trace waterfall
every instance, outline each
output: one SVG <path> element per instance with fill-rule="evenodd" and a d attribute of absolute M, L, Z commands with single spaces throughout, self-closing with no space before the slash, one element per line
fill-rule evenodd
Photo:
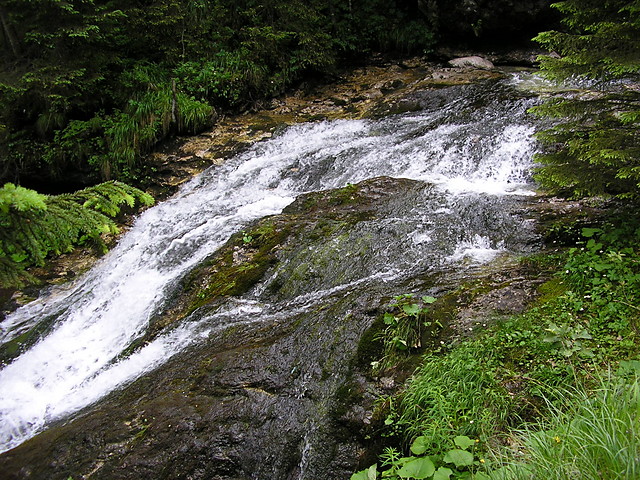
<path fill-rule="evenodd" d="M 500 214 L 500 199 L 531 196 L 530 167 L 535 145 L 533 138 L 534 126 L 525 112 L 536 100 L 518 93 L 509 82 L 449 88 L 445 104 L 380 119 L 328 121 L 295 125 L 217 167 L 212 167 L 185 185 L 174 197 L 144 212 L 111 252 L 92 269 L 73 283 L 53 288 L 47 295 L 15 311 L 0 326 L 0 342 L 8 343 L 38 327 L 40 338 L 0 370 L 0 452 L 14 447 L 46 428 L 50 423 L 85 408 L 117 388 L 143 375 L 217 328 L 234 321 L 259 321 L 268 308 L 261 306 L 259 289 L 249 298 L 232 301 L 216 315 L 182 324 L 128 355 L 122 353 L 146 332 L 150 318 L 165 307 L 165 299 L 184 275 L 233 235 L 257 219 L 278 213 L 302 193 L 338 188 L 380 176 L 414 179 L 433 185 L 436 192 L 426 201 L 416 203 L 414 215 L 404 239 L 412 262 L 427 261 L 442 265 L 485 262 L 510 248 L 503 229 L 521 230 L 520 220 Z M 366 274 L 388 278 L 407 266 L 385 257 L 384 269 Z M 296 308 L 304 308 L 305 300 L 300 296 Z M 486 224 L 498 225 L 487 232 Z M 399 225 L 410 220 L 397 218 Z M 344 283 L 329 288 L 346 288 Z"/>

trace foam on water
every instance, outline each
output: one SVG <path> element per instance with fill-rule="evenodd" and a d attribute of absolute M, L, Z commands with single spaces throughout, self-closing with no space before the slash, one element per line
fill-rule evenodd
<path fill-rule="evenodd" d="M 463 260 L 470 260 L 476 263 L 486 263 L 494 259 L 496 256 L 505 251 L 502 241 L 492 246 L 492 240 L 488 237 L 476 235 L 472 238 L 461 242 L 456 246 L 454 253 L 445 259 L 449 262 L 457 262 Z"/>
<path fill-rule="evenodd" d="M 463 98 L 453 98 L 446 107 L 432 111 L 393 116 L 378 120 L 343 120 L 293 126 L 276 138 L 259 144 L 220 167 L 211 168 L 184 186 L 176 196 L 144 212 L 115 248 L 85 276 L 14 312 L 0 326 L 0 339 L 5 343 L 44 321 L 48 322 L 43 336 L 25 352 L 0 370 L 0 451 L 14 447 L 46 427 L 49 423 L 84 407 L 162 363 L 221 322 L 223 317 L 210 317 L 205 328 L 198 322 L 186 323 L 124 358 L 121 353 L 145 332 L 150 318 L 163 307 L 167 294 L 185 273 L 253 220 L 278 213 L 300 193 L 340 187 L 378 176 L 405 177 L 436 184 L 442 196 L 530 194 L 529 169 L 534 148 L 533 129 L 524 115 L 532 100 L 520 98 L 498 102 L 473 115 L 458 109 L 470 108 Z M 449 261 L 485 261 L 502 248 L 482 236 L 459 241 Z M 231 322 L 260 321 L 261 307 L 247 304 L 251 315 L 225 313 L 223 326 Z M 416 213 L 428 222 L 434 211 L 452 218 L 449 200 L 444 200 L 431 211 Z M 432 242 L 431 226 L 408 240 L 418 246 Z M 397 270 L 391 265 L 382 266 L 379 278 L 392 278 Z M 320 296 L 310 292 L 309 300 Z"/>

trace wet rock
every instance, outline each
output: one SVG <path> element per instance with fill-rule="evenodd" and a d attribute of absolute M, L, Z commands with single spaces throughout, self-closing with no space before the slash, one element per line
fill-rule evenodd
<path fill-rule="evenodd" d="M 374 396 L 364 394 L 368 387 L 353 367 L 360 338 L 373 322 L 372 306 L 380 302 L 385 293 L 377 290 L 348 289 L 329 296 L 321 307 L 309 311 L 302 306 L 283 317 L 277 309 L 258 323 L 236 321 L 232 328 L 211 324 L 211 332 L 198 345 L 71 420 L 56 426 L 0 457 L 1 478 L 61 478 L 87 476 L 95 479 L 164 478 L 217 479 L 282 478 L 349 478 L 364 448 L 364 433 L 370 427 Z M 282 215 L 263 220 L 236 237 L 193 272 L 165 315 L 156 319 L 156 330 L 170 328 L 173 322 L 192 316 L 215 318 L 226 298 L 246 292 L 264 278 L 262 299 L 292 299 L 326 274 L 325 282 L 345 282 L 319 269 L 321 263 L 335 261 L 345 270 L 344 256 L 337 250 L 318 262 L 318 275 L 301 276 L 302 266 L 320 254 L 308 252 L 326 244 L 336 247 L 334 241 L 360 224 L 383 214 L 408 191 L 420 194 L 425 186 L 419 182 L 382 177 L 344 188 L 300 196 Z M 242 272 L 250 272 L 262 260 L 264 268 L 240 287 Z M 233 272 L 235 287 L 225 287 L 229 272 Z M 353 256 L 356 266 L 362 262 Z"/>
<path fill-rule="evenodd" d="M 472 56 L 468 57 L 464 57 L 458 58 L 453 59 L 448 62 L 452 67 L 463 68 L 476 68 L 488 70 L 495 68 L 494 64 L 490 61 L 485 58 L 478 56 Z"/>
<path fill-rule="evenodd" d="M 411 214 L 414 207 L 439 196 L 434 186 L 417 181 L 381 177 L 341 188 L 301 196 L 279 215 L 266 218 L 239 232 L 180 281 L 179 286 L 151 322 L 150 331 L 131 350 L 182 324 L 202 321 L 206 327 L 198 333 L 200 341 L 180 355 L 65 422 L 61 422 L 0 457 L 0 478 L 64 479 L 72 478 L 115 479 L 153 478 L 182 479 L 347 479 L 356 468 L 372 462 L 376 449 L 365 438 L 380 425 L 373 408 L 377 394 L 393 392 L 412 371 L 408 368 L 385 372 L 382 379 L 373 378 L 369 362 L 377 357 L 374 328 L 390 297 L 409 291 L 444 297 L 458 288 L 463 279 L 442 274 L 435 293 L 433 273 L 419 265 L 425 253 L 416 247 L 413 234 L 425 221 Z M 415 94 L 408 100 L 418 107 L 437 110 L 448 101 L 447 93 L 436 89 L 429 69 L 406 70 L 415 77 L 403 81 Z M 247 114 L 248 123 L 235 124 L 246 138 L 272 134 L 285 116 L 277 106 L 271 122 Z M 497 229 L 501 223 L 494 213 L 488 218 L 482 205 L 465 205 L 466 199 L 461 197 L 455 206 L 472 213 L 469 223 L 457 226 L 466 231 L 487 219 Z M 407 272 L 392 283 L 368 283 L 368 279 L 380 273 L 391 257 L 402 257 L 401 271 Z M 193 153 L 184 163 L 200 160 L 196 152 L 213 151 L 214 132 L 180 148 Z M 459 295 L 441 315 L 443 325 L 479 297 Z M 459 233 L 450 229 L 434 233 L 434 256 L 443 257 L 443 238 L 455 237 Z M 491 78 L 493 72 L 477 71 L 451 74 L 454 82 L 469 83 L 471 78 Z M 484 291 L 488 313 L 491 304 L 505 310 L 499 299 Z M 338 102 L 318 102 L 316 114 L 338 107 Z M 464 271 L 464 282 L 471 275 L 495 276 L 495 272 L 468 270 Z M 506 203 L 496 211 L 507 217 L 515 214 Z M 358 116 L 372 106 L 363 100 L 353 115 Z M 375 91 L 369 82 L 359 93 Z M 493 288 L 508 288 L 507 278 Z M 293 177 L 301 173 L 294 167 L 287 172 Z M 504 232 L 505 242 L 517 233 Z M 444 332 L 441 341 L 450 340 L 450 332 Z M 412 352 L 418 360 L 421 349 Z"/>
<path fill-rule="evenodd" d="M 411 271 L 417 260 L 412 257 L 410 236 L 415 226 L 409 212 L 435 192 L 432 186 L 418 181 L 380 177 L 342 188 L 302 195 L 281 214 L 261 220 L 235 236 L 183 280 L 182 288 L 167 302 L 168 309 L 153 320 L 155 333 L 173 328 L 180 322 L 203 322 L 200 341 L 155 370 L 69 419 L 54 426 L 0 457 L 0 479 L 51 479 L 84 478 L 112 480 L 141 478 L 242 480 L 256 479 L 345 480 L 356 470 L 374 461 L 376 449 L 366 438 L 380 426 L 381 418 L 373 413 L 377 396 L 395 392 L 414 367 L 396 368 L 376 380 L 362 355 L 374 333 L 369 333 L 392 296 L 409 291 L 430 292 L 435 279 L 427 272 Z M 387 263 L 387 256 L 403 252 L 410 275 L 391 284 L 365 281 Z M 502 278 L 502 293 L 485 292 L 485 313 L 494 308 L 507 309 L 501 302 L 508 278 Z M 459 279 L 440 277 L 437 282 L 444 291 L 458 288 Z M 454 309 L 461 312 L 479 296 L 458 297 Z M 320 303 L 304 296 L 310 292 L 323 296 Z M 442 319 L 452 318 L 451 311 L 443 312 Z M 415 348 L 414 358 L 419 360 L 421 350 Z"/>

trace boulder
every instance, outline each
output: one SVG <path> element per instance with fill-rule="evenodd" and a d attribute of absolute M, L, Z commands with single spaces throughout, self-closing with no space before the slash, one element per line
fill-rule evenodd
<path fill-rule="evenodd" d="M 494 68 L 494 64 L 489 60 L 479 56 L 471 56 L 458 58 L 453 59 L 448 62 L 450 66 L 454 67 L 463 68 L 476 68 L 490 70 Z"/>

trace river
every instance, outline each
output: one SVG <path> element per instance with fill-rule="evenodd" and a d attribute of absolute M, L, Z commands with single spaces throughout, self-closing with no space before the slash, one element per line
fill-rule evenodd
<path fill-rule="evenodd" d="M 0 451 L 10 450 L 59 421 L 100 401 L 104 396 L 161 367 L 174 356 L 220 332 L 222 327 L 241 322 L 262 323 L 289 308 L 298 312 L 321 304 L 341 289 L 378 282 L 390 285 L 413 270 L 466 269 L 505 254 L 515 255 L 528 252 L 534 232 L 525 219 L 512 213 L 534 193 L 530 172 L 536 145 L 534 120 L 525 112 L 538 101 L 520 88 L 524 80 L 516 75 L 504 79 L 422 93 L 422 110 L 377 119 L 324 121 L 296 125 L 192 179 L 173 197 L 144 212 L 109 254 L 85 275 L 71 283 L 52 288 L 46 295 L 11 314 L 0 326 L 0 341 L 5 344 L 35 331 L 25 350 L 0 369 Z M 151 318 L 167 308 L 167 302 L 186 274 L 235 234 L 261 218 L 278 214 L 302 194 L 339 188 L 382 176 L 415 180 L 425 187 L 412 199 L 413 204 L 367 226 L 383 230 L 367 248 L 368 259 L 350 263 L 339 248 L 334 249 L 347 273 L 323 274 L 321 280 L 282 296 L 276 306 L 267 295 L 269 283 L 281 273 L 276 269 L 240 299 L 232 299 L 215 314 L 199 315 L 154 337 L 140 348 L 129 348 L 146 332 Z M 352 245 L 368 235 L 367 231 L 355 229 L 346 243 Z"/>

